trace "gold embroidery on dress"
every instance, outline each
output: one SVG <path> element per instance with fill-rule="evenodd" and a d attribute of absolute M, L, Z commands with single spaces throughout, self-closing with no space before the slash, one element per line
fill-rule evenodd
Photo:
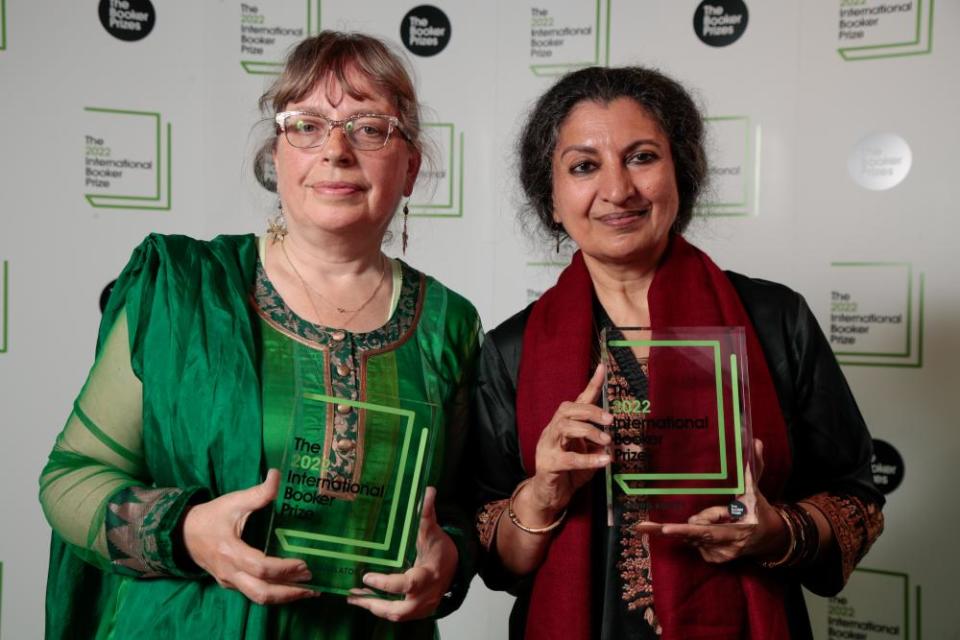
<path fill-rule="evenodd" d="M 494 536 L 499 520 L 503 513 L 507 508 L 509 503 L 509 499 L 503 499 L 488 503 L 481 508 L 476 517 L 476 526 L 480 542 L 485 549 L 489 550 L 493 542 Z"/>
<path fill-rule="evenodd" d="M 817 508 L 828 520 L 841 555 L 843 576 L 846 580 L 883 530 L 884 524 L 883 514 L 874 503 L 865 502 L 853 495 L 833 494 L 824 492 L 802 500 Z"/>
<path fill-rule="evenodd" d="M 641 496 L 628 496 L 620 494 L 615 499 L 620 502 L 623 521 L 619 525 L 619 559 L 616 564 L 621 580 L 621 598 L 627 606 L 628 610 L 640 613 L 657 635 L 663 633 L 654 609 L 653 590 L 653 578 L 650 554 L 649 534 L 639 532 L 639 524 L 647 519 L 646 501 Z M 614 456 L 619 473 L 634 473 L 644 471 L 647 461 L 647 453 L 643 444 L 615 444 Z M 607 387 L 608 401 L 633 397 L 628 380 L 621 371 L 617 362 L 611 358 Z M 628 414 L 615 415 L 611 430 L 618 432 L 631 442 L 641 442 L 645 429 L 634 424 L 640 418 L 633 418 Z M 645 377 L 648 372 L 647 361 L 643 361 L 640 366 Z M 629 451 L 631 455 L 625 456 L 616 453 Z"/>

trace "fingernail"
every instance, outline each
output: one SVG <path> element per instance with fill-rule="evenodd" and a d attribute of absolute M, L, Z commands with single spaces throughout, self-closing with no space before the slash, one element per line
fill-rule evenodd
<path fill-rule="evenodd" d="M 598 457 L 598 464 L 602 466 L 609 464 L 611 459 L 609 455 L 601 455 L 599 456 Z"/>
<path fill-rule="evenodd" d="M 376 587 L 376 581 L 375 577 L 368 575 L 370 574 L 366 574 L 362 576 L 362 581 L 366 586 Z"/>
<path fill-rule="evenodd" d="M 602 421 L 605 423 L 609 424 L 613 422 L 614 416 L 608 412 L 604 412 L 602 415 Z"/>

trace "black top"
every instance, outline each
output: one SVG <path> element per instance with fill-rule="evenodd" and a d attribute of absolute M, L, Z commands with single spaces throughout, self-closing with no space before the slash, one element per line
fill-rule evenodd
<path fill-rule="evenodd" d="M 750 318 L 762 348 L 784 418 L 792 456 L 792 470 L 780 500 L 792 502 L 824 491 L 849 494 L 882 507 L 884 499 L 873 483 L 871 468 L 872 440 L 845 379 L 827 341 L 802 296 L 783 285 L 727 272 Z M 510 497 L 517 484 L 530 475 L 523 467 L 516 425 L 515 401 L 524 330 L 532 305 L 509 318 L 486 336 L 482 349 L 474 401 L 475 407 L 473 441 L 467 450 L 473 452 L 476 507 Z M 833 595 L 842 588 L 844 580 L 839 552 L 820 560 L 816 566 L 800 570 L 779 570 L 787 583 L 785 606 L 793 638 L 811 638 L 812 634 L 800 588 L 801 584 L 819 595 Z M 509 591 L 518 597 L 510 617 L 510 638 L 522 638 L 532 583 L 531 577 L 519 579 L 505 571 L 494 553 L 487 553 L 480 563 L 480 573 L 489 588 Z M 595 629 L 599 636 L 602 622 L 595 602 Z M 603 558 L 613 551 L 606 548 Z"/>

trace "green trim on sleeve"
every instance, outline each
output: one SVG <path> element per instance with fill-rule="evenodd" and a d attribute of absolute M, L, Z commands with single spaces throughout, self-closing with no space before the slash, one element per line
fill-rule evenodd
<path fill-rule="evenodd" d="M 102 443 L 113 452 L 139 467 L 143 466 L 143 462 L 142 458 L 131 452 L 111 438 L 94 423 L 85 413 L 80 406 L 78 400 L 74 402 L 73 409 L 74 413 L 87 429 L 93 435 Z"/>

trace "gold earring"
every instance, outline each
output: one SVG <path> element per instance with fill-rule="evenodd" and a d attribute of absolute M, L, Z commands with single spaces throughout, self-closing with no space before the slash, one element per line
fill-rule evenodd
<path fill-rule="evenodd" d="M 282 203 L 278 201 L 277 213 L 272 219 L 268 221 L 267 235 L 270 237 L 271 243 L 275 243 L 284 239 L 288 232 L 287 226 L 282 207 Z"/>

